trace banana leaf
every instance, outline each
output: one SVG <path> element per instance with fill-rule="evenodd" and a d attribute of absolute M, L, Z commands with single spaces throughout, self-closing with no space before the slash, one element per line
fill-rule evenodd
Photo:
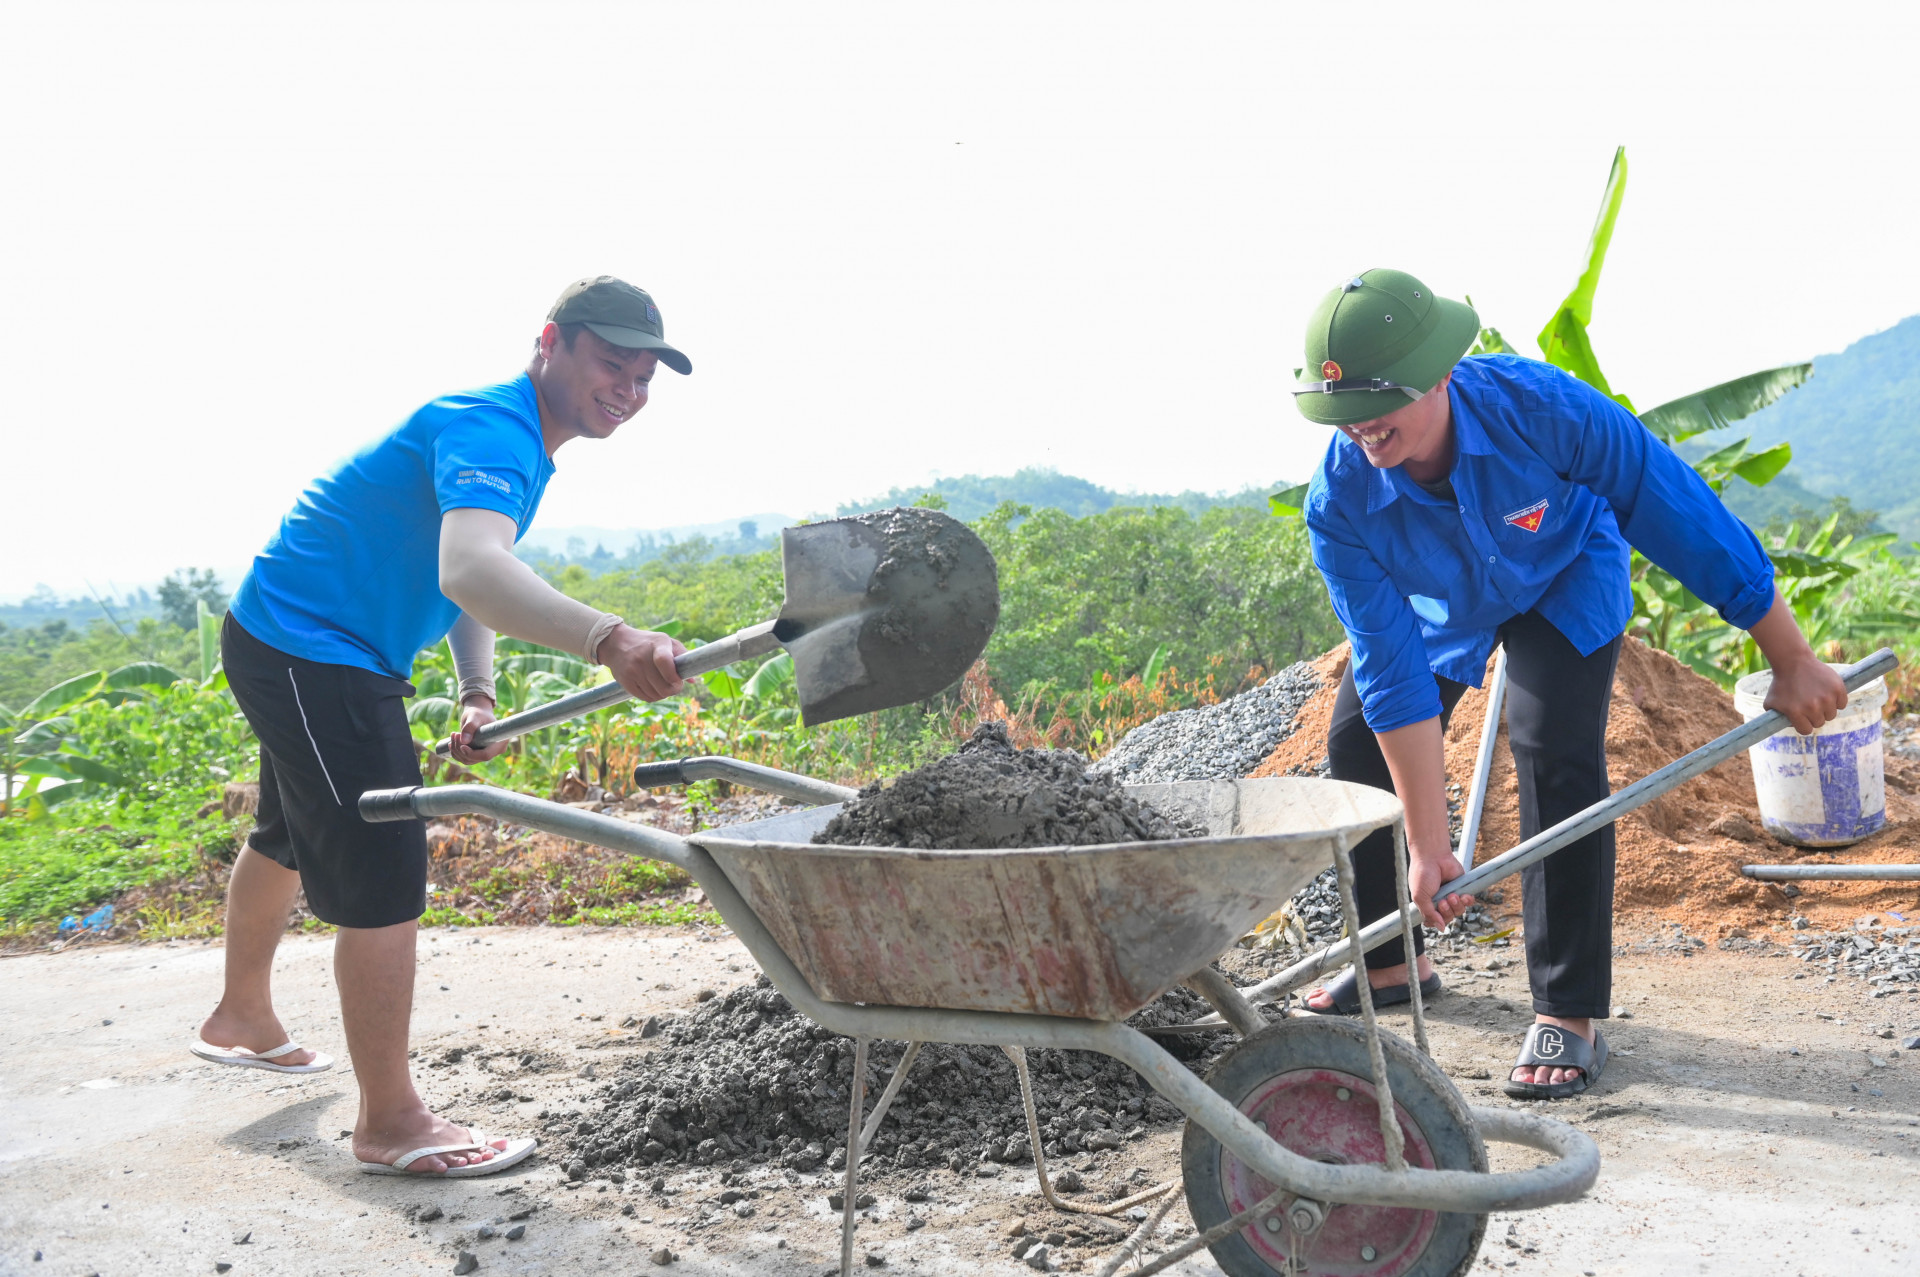
<path fill-rule="evenodd" d="M 743 682 L 728 669 L 724 667 L 706 673 L 701 676 L 707 688 L 718 698 L 724 701 L 738 700 L 743 695 Z"/>
<path fill-rule="evenodd" d="M 1855 575 L 1861 570 L 1858 566 L 1839 559 L 1804 550 L 1784 549 L 1769 551 L 1777 574 L 1791 578 L 1816 578 L 1834 574 L 1843 578 Z"/>
<path fill-rule="evenodd" d="M 196 623 L 200 663 L 199 668 L 199 682 L 204 683 L 211 679 L 214 671 L 220 662 L 220 617 L 211 611 L 204 600 L 196 600 Z"/>
<path fill-rule="evenodd" d="M 29 719 L 46 718 L 63 709 L 87 699 L 102 690 L 106 681 L 106 674 L 96 670 L 69 678 L 44 691 L 22 710 L 22 716 Z"/>
<path fill-rule="evenodd" d="M 1623 198 L 1628 171 L 1625 147 L 1617 147 L 1601 206 L 1589 240 L 1585 266 L 1574 288 L 1536 338 L 1546 361 L 1571 373 L 1633 412 L 1630 400 L 1613 392 L 1601 371 L 1586 331 L 1592 319 L 1593 302 Z"/>
<path fill-rule="evenodd" d="M 138 662 L 119 667 L 106 676 L 105 687 L 110 689 L 129 690 L 148 688 L 164 689 L 181 680 L 179 675 L 166 666 L 150 662 Z"/>
<path fill-rule="evenodd" d="M 1784 442 L 1745 458 L 1730 468 L 1731 472 L 1755 487 L 1764 486 L 1775 478 L 1790 462 L 1792 454 L 1790 443 Z"/>
<path fill-rule="evenodd" d="M 444 721 L 457 712 L 457 707 L 451 698 L 443 696 L 420 696 L 408 708 L 407 717 L 410 724 L 425 722 L 431 724 L 437 724 Z"/>
<path fill-rule="evenodd" d="M 1749 374 L 1661 404 L 1638 415 L 1654 434 L 1671 443 L 1726 427 L 1765 407 L 1806 382 L 1812 374 L 1811 362 L 1783 366 Z"/>
<path fill-rule="evenodd" d="M 124 788 L 128 782 L 121 774 L 97 760 L 81 755 L 65 752 L 26 760 L 20 764 L 21 773 L 74 781 L 82 781 L 110 789 Z"/>
<path fill-rule="evenodd" d="M 48 754 L 60 748 L 74 731 L 73 719 L 63 715 L 41 721 L 16 738 L 15 743 L 21 750 L 29 754 Z"/>
<path fill-rule="evenodd" d="M 747 681 L 742 690 L 742 694 L 749 699 L 758 700 L 774 695 L 780 689 L 792 684 L 795 678 L 791 654 L 782 651 L 764 662 Z"/>
<path fill-rule="evenodd" d="M 1276 517 L 1296 517 L 1302 514 L 1310 484 L 1303 483 L 1270 496 L 1269 505 L 1271 514 Z"/>
<path fill-rule="evenodd" d="M 1170 647 L 1163 643 L 1158 645 L 1147 661 L 1141 675 L 1143 685 L 1150 689 L 1155 686 L 1170 661 Z"/>
<path fill-rule="evenodd" d="M 558 675 L 577 687 L 585 685 L 592 668 L 580 658 L 558 653 L 538 651 L 510 654 L 497 662 L 497 670 L 506 673 Z"/>

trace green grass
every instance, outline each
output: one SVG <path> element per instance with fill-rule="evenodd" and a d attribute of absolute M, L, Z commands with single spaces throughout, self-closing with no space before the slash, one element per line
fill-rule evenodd
<path fill-rule="evenodd" d="M 230 855 L 235 846 L 236 826 L 217 816 L 202 819 L 169 803 L 117 802 L 111 799 L 77 800 L 36 821 L 15 818 L 0 822 L 0 929 L 10 930 L 86 911 L 124 891 L 197 870 L 206 854 Z"/>

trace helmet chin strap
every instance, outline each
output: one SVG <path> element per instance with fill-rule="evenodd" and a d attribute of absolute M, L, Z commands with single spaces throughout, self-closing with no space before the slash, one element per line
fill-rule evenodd
<path fill-rule="evenodd" d="M 1381 378 L 1349 378 L 1337 380 L 1327 380 L 1297 384 L 1292 393 L 1297 396 L 1314 393 L 1330 394 L 1352 392 L 1401 391 L 1414 401 L 1423 398 L 1426 392 L 1413 387 Z"/>

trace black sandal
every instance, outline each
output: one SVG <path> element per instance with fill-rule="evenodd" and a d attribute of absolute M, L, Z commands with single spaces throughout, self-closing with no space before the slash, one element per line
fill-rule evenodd
<path fill-rule="evenodd" d="M 1513 1068 L 1546 1066 L 1552 1068 L 1579 1069 L 1581 1076 L 1558 1084 L 1513 1081 L 1511 1068 L 1504 1090 L 1511 1097 L 1525 1099 L 1558 1099 L 1580 1094 L 1599 1079 L 1609 1056 L 1608 1045 L 1597 1027 L 1591 1044 L 1575 1032 L 1553 1024 L 1535 1023 L 1528 1031 Z"/>
<path fill-rule="evenodd" d="M 1333 999 L 1333 1006 L 1325 1008 L 1314 1007 L 1303 1000 L 1302 1005 L 1307 1012 L 1320 1015 L 1358 1016 L 1361 1010 L 1357 982 L 1350 967 L 1323 986 L 1323 991 Z M 1375 1009 L 1410 1003 L 1411 995 L 1408 984 L 1378 987 L 1371 990 Z M 1436 972 L 1420 982 L 1423 1000 L 1433 998 L 1441 992 L 1443 986 L 1440 976 Z"/>

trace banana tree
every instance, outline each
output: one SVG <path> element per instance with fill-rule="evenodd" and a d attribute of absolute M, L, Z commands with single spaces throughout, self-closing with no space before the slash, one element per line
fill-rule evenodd
<path fill-rule="evenodd" d="M 88 754 L 75 729 L 72 714 L 82 706 L 97 703 L 112 705 L 148 695 L 181 681 L 174 671 L 157 663 L 138 662 L 108 672 L 96 670 L 75 676 L 46 689 L 20 711 L 0 705 L 0 817 L 11 816 L 21 806 L 31 815 L 40 813 L 59 802 L 83 793 L 123 787 L 126 778 Z M 57 783 L 43 791 L 42 786 L 48 779 Z"/>

